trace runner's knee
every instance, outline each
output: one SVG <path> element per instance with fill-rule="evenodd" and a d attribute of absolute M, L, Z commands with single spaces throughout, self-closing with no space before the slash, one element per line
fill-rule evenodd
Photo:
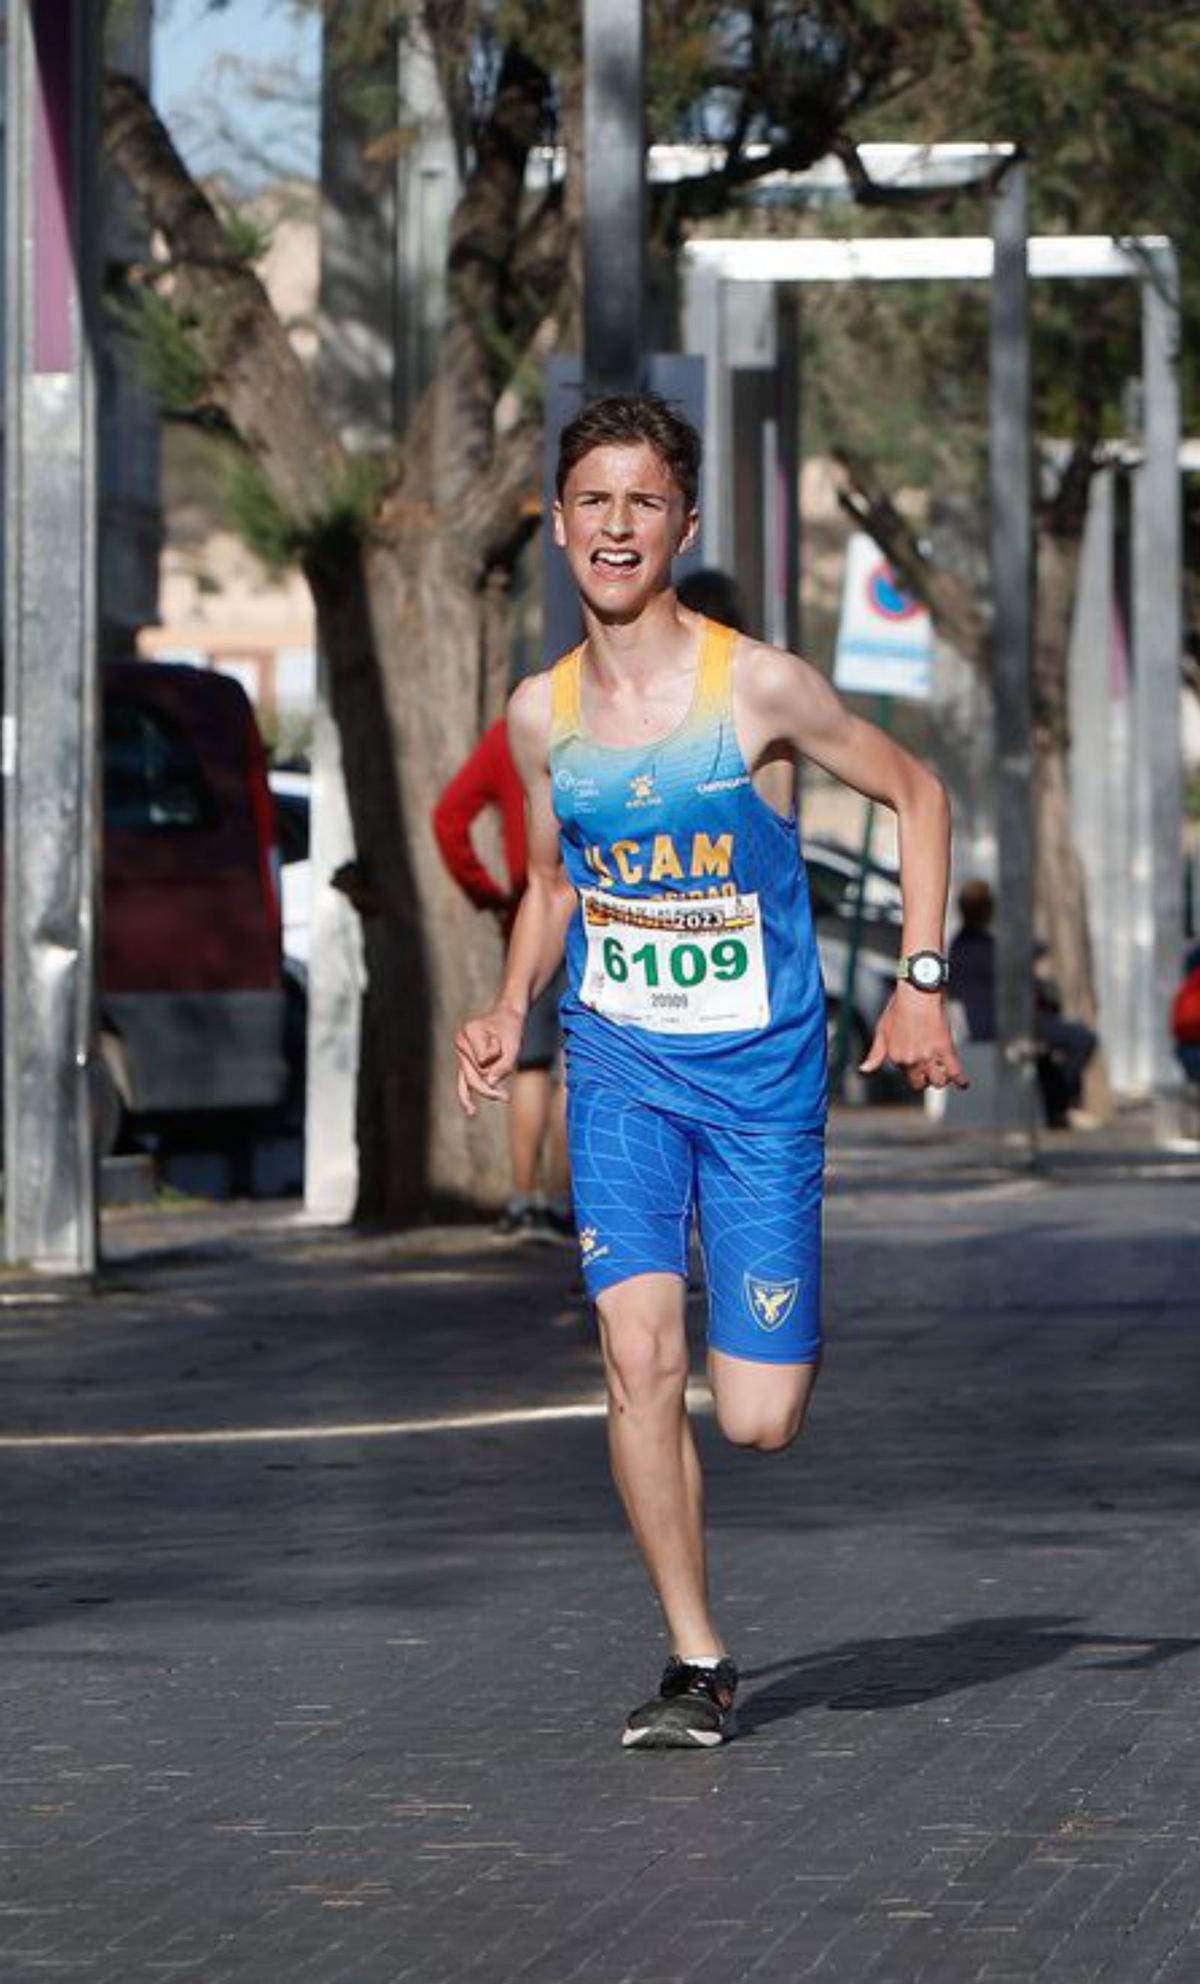
<path fill-rule="evenodd" d="M 602 1304 L 600 1308 L 601 1341 L 609 1384 L 617 1403 L 624 1406 L 681 1394 L 686 1386 L 688 1363 L 686 1343 L 681 1327 L 673 1321 L 669 1326 L 651 1314 L 634 1309 L 614 1318 L 605 1316 Z"/>
<path fill-rule="evenodd" d="M 755 1401 L 716 1400 L 717 1419 L 721 1432 L 731 1443 L 763 1452 L 779 1452 L 791 1445 L 800 1433 L 806 1416 L 807 1398 L 806 1394 L 798 1399 L 767 1404 Z"/>

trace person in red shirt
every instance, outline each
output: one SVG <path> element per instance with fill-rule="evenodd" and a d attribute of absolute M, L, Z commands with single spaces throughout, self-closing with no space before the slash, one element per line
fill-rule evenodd
<path fill-rule="evenodd" d="M 1185 962 L 1185 977 L 1172 1002 L 1172 1027 L 1177 1055 L 1189 1083 L 1200 1084 L 1200 946 L 1194 946 Z"/>
<path fill-rule="evenodd" d="M 432 814 L 435 837 L 449 873 L 476 907 L 496 916 L 507 940 L 526 882 L 525 793 L 509 749 L 506 722 L 502 717 L 485 732 L 476 748 L 444 790 Z M 512 1087 L 507 1121 L 512 1191 L 498 1223 L 499 1232 L 520 1238 L 551 1239 L 573 1235 L 562 1084 L 558 1077 L 560 1047 L 558 1004 L 562 989 L 561 969 L 531 1009 Z M 500 883 L 480 857 L 472 838 L 473 822 L 491 808 L 499 814 L 507 887 Z M 539 1193 L 539 1174 L 544 1168 L 546 1195 Z"/>

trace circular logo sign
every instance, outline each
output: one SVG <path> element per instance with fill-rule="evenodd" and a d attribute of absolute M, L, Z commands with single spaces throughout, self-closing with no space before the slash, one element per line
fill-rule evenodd
<path fill-rule="evenodd" d="M 922 611 L 921 603 L 903 588 L 890 565 L 882 560 L 868 573 L 867 584 L 868 598 L 872 610 L 888 621 L 895 622 L 911 619 Z"/>

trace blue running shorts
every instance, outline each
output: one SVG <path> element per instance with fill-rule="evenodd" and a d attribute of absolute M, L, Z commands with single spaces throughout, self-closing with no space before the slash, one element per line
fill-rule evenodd
<path fill-rule="evenodd" d="M 821 1353 L 820 1283 L 824 1140 L 821 1130 L 772 1129 L 748 1131 L 714 1128 L 646 1106 L 603 1085 L 586 1081 L 568 1086 L 568 1115 L 573 1197 L 585 1286 L 592 1301 L 629 1277 L 655 1272 L 687 1276 L 692 1221 L 698 1224 L 708 1287 L 710 1347 L 735 1357 L 774 1363 L 813 1363 Z"/>

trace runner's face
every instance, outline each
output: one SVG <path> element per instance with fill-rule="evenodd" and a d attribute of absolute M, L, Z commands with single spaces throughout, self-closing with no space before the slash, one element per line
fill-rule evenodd
<path fill-rule="evenodd" d="M 603 619 L 622 621 L 636 617 L 650 598 L 670 585 L 672 558 L 691 545 L 697 528 L 697 512 L 685 510 L 684 499 L 668 468 L 647 442 L 633 445 L 605 445 L 592 450 L 571 470 L 554 513 L 555 541 L 565 550 L 572 575 L 587 605 Z"/>

